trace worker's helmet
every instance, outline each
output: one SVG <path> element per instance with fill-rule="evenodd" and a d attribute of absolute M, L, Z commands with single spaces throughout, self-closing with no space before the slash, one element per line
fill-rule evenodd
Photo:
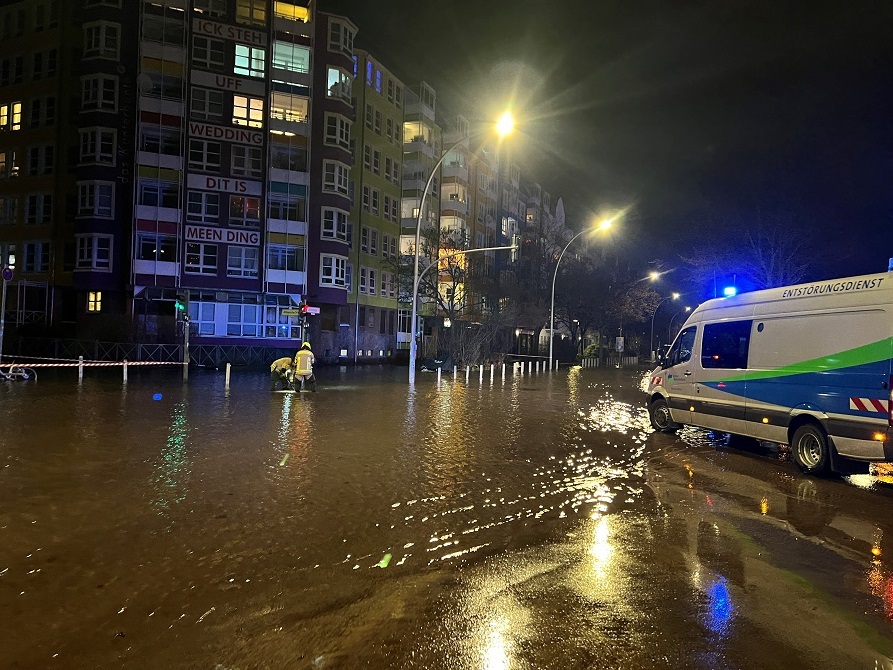
<path fill-rule="evenodd" d="M 311 347 L 310 343 L 308 342 L 303 342 L 303 343 L 301 346 L 302 349 L 310 349 Z"/>

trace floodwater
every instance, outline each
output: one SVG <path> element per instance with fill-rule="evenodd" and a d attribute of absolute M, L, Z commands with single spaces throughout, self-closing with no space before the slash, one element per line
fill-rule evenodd
<path fill-rule="evenodd" d="M 81 386 L 70 371 L 0 386 L 0 668 L 401 668 L 502 670 L 548 668 L 893 668 L 893 489 L 876 476 L 821 481 L 801 476 L 778 448 L 731 448 L 723 437 L 688 428 L 675 437 L 651 432 L 638 383 L 643 371 L 574 369 L 516 377 L 443 378 L 423 373 L 410 393 L 404 368 L 322 369 L 319 394 L 270 393 L 266 375 L 236 372 L 227 391 L 222 373 L 194 372 L 185 386 L 174 372 L 138 371 L 124 387 L 117 374 L 89 370 Z"/>

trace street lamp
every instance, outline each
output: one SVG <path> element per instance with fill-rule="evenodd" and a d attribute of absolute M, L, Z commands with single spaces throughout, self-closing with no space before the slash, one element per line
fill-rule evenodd
<path fill-rule="evenodd" d="M 654 319 L 659 308 L 666 300 L 677 300 L 680 296 L 679 292 L 674 292 L 669 296 L 665 297 L 659 302 L 654 311 L 652 317 L 651 328 L 650 351 L 650 360 L 654 363 Z"/>
<path fill-rule="evenodd" d="M 553 349 L 555 289 L 558 269 L 562 258 L 570 245 L 580 236 L 589 231 L 585 229 L 576 234 L 570 239 L 561 252 L 556 262 L 556 266 L 554 271 L 551 294 L 550 321 L 549 336 L 549 348 L 550 370 L 554 368 Z M 605 230 L 611 227 L 614 221 L 622 215 L 624 210 L 612 217 L 601 221 L 594 231 Z"/>
<path fill-rule="evenodd" d="M 451 151 L 461 143 L 483 135 L 490 131 L 489 127 L 478 132 L 462 137 L 445 150 L 432 168 L 420 199 L 415 230 L 413 287 L 411 319 L 411 336 L 409 358 L 409 384 L 414 386 L 415 378 L 415 365 L 417 353 L 418 319 L 417 303 L 418 299 L 418 287 L 420 282 L 419 267 L 419 254 L 421 222 L 425 207 L 425 200 L 430 188 L 437 170 Z M 495 125 L 496 132 L 501 137 L 508 135 L 514 129 L 514 119 L 511 113 L 507 111 L 501 115 Z"/>

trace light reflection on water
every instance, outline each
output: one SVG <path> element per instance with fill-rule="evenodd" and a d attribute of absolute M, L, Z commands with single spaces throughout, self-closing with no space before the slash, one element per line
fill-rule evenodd
<path fill-rule="evenodd" d="M 167 440 L 156 463 L 155 485 L 157 493 L 153 503 L 160 515 L 164 516 L 169 512 L 170 508 L 186 499 L 190 472 L 187 451 L 187 440 L 189 429 L 186 413 L 186 402 L 180 402 L 173 407 Z"/>

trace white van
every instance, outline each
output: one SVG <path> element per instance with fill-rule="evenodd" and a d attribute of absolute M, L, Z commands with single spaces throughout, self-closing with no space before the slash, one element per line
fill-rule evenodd
<path fill-rule="evenodd" d="M 893 461 L 893 416 L 891 410 L 893 339 L 893 273 L 883 273 L 758 291 L 705 302 L 694 311 L 682 327 L 665 359 L 651 374 L 648 389 L 648 406 L 653 428 L 670 433 L 685 424 L 790 445 L 793 460 L 806 473 L 821 474 L 831 470 L 842 473 L 865 472 L 869 461 Z"/>

